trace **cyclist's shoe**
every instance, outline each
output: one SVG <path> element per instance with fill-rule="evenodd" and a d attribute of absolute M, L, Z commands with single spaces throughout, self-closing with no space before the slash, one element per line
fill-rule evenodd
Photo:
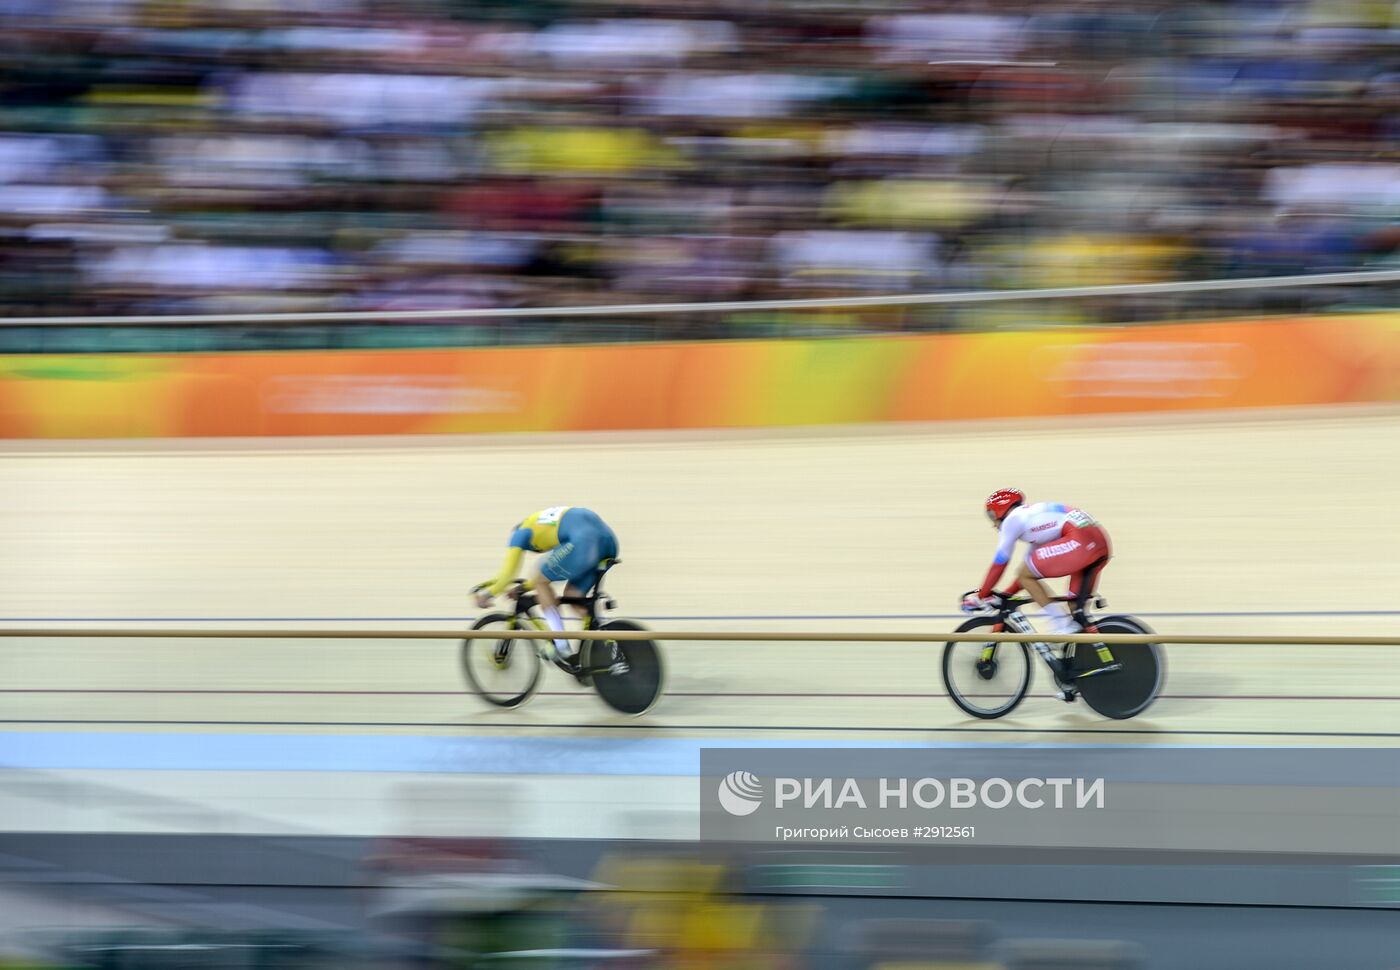
<path fill-rule="evenodd" d="M 566 658 L 555 657 L 553 661 L 555 666 L 572 677 L 581 685 L 586 685 L 589 681 L 588 675 L 583 671 L 579 654 L 575 653 Z"/>
<path fill-rule="evenodd" d="M 1067 703 L 1074 702 L 1078 696 L 1078 690 L 1073 683 L 1077 676 L 1074 670 L 1074 661 L 1072 657 L 1050 657 L 1050 664 L 1056 688 L 1056 696 Z"/>
<path fill-rule="evenodd" d="M 625 675 L 630 672 L 630 666 L 623 651 L 614 643 L 610 649 L 605 650 L 596 648 L 593 657 L 595 671 L 600 673 L 605 671 L 611 675 Z"/>

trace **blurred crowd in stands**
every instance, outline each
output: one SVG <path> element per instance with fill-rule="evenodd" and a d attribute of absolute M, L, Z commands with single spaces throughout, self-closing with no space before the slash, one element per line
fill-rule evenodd
<path fill-rule="evenodd" d="M 1400 5 L 1386 0 L 710 0 L 0 0 L 0 315 L 35 315 L 431 309 L 820 297 L 951 289 L 1045 287 L 1321 272 L 1388 265 L 1400 240 Z"/>
<path fill-rule="evenodd" d="M 287 910 L 203 899 L 193 890 L 174 896 L 84 879 L 69 887 L 47 882 L 44 891 L 60 888 L 74 917 L 101 896 L 121 898 L 124 908 L 100 911 L 114 920 L 129 912 L 133 923 L 31 930 L 0 936 L 0 970 L 487 970 L 504 966 L 543 970 L 1064 970 L 1144 970 L 1148 955 L 1142 943 L 1108 937 L 1115 929 L 1070 921 L 1056 939 L 1023 936 L 1024 928 L 1052 915 L 1008 912 L 1006 921 L 950 915 L 947 910 L 998 914 L 998 901 L 968 905 L 933 899 L 879 900 L 880 892 L 896 895 L 908 869 L 889 854 L 835 850 L 756 853 L 750 858 L 728 858 L 712 846 L 698 852 L 679 844 L 619 846 L 601 856 L 588 880 L 551 875 L 547 867 L 514 855 L 504 843 L 491 859 L 464 840 L 404 840 L 390 869 L 373 874 L 379 885 L 353 906 L 325 887 L 287 905 Z M 161 913 L 162 921 L 135 921 L 141 911 Z M 20 954 L 13 963 L 4 956 L 6 942 Z M 42 911 L 43 902 L 25 899 L 33 910 Z"/>

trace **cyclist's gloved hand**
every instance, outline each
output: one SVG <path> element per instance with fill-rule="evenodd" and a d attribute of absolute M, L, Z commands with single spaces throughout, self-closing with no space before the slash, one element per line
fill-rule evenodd
<path fill-rule="evenodd" d="M 474 593 L 477 606 L 482 609 L 487 609 L 493 604 L 494 598 L 489 591 L 484 586 L 474 588 L 473 593 Z"/>
<path fill-rule="evenodd" d="M 975 592 L 972 592 L 965 595 L 962 600 L 960 606 L 963 612 L 971 613 L 981 611 L 993 603 L 992 599 L 984 599 Z"/>

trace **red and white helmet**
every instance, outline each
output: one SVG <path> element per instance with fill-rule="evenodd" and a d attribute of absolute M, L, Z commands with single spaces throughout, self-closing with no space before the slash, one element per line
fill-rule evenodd
<path fill-rule="evenodd" d="M 992 493 L 986 501 L 985 506 L 986 513 L 993 523 L 1000 523 L 1009 512 L 1016 507 L 1025 503 L 1025 495 L 1021 490 L 1013 488 L 1002 488 Z"/>

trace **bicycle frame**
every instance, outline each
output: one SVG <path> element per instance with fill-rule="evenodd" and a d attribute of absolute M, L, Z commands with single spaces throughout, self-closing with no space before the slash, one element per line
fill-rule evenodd
<path fill-rule="evenodd" d="M 602 586 L 606 573 L 619 564 L 621 560 L 610 560 L 603 565 L 590 592 L 581 596 L 560 596 L 557 601 L 562 605 L 584 607 L 582 630 L 593 630 L 599 621 L 598 608 L 600 602 L 605 610 L 616 609 L 616 602 L 603 594 Z M 523 589 L 524 579 L 517 579 L 512 592 L 514 600 L 514 616 L 517 621 L 528 622 L 533 629 L 546 633 L 549 628 L 544 619 L 535 613 L 539 598 L 533 593 Z M 543 653 L 548 651 L 544 641 L 540 641 L 535 646 Z"/>
<path fill-rule="evenodd" d="M 1038 633 L 1021 609 L 1033 601 L 1026 599 L 1002 601 L 995 609 L 1000 624 L 1016 633 L 1031 635 Z M 1095 595 L 1088 598 L 1083 605 L 1078 604 L 1076 597 L 1054 597 L 1052 601 L 1076 603 L 1073 616 L 1086 633 L 1095 632 L 1094 621 L 1087 611 L 1090 601 L 1097 610 L 1107 604 L 1102 596 Z M 1058 661 L 1050 644 L 1044 641 L 1032 641 L 1030 645 L 1051 670 L 1055 671 Z M 1106 666 L 1095 671 L 1107 672 L 1117 662 L 1107 644 L 1099 644 L 1097 648 L 1098 659 Z M 980 663 L 987 663 L 994 660 L 998 644 L 993 643 L 984 647 L 980 657 Z M 1074 657 L 1076 644 L 1069 643 L 1064 645 L 1064 659 L 1068 660 Z"/>

